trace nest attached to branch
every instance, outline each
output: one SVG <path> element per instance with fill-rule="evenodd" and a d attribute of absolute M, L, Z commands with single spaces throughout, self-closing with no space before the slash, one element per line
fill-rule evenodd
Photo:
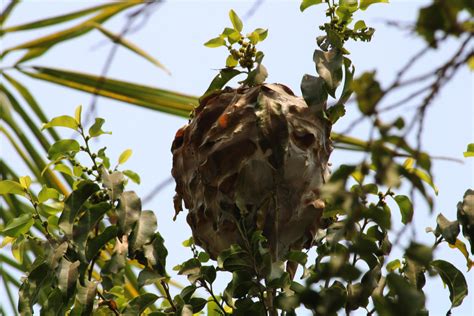
<path fill-rule="evenodd" d="M 311 246 L 315 233 L 320 226 L 324 203 L 320 198 L 319 190 L 329 175 L 328 161 L 332 148 L 330 138 L 330 124 L 318 117 L 301 97 L 296 97 L 288 87 L 280 84 L 265 84 L 252 87 L 244 87 L 236 89 L 227 88 L 202 99 L 189 123 L 178 131 L 172 146 L 173 160 L 172 174 L 176 182 L 175 213 L 182 211 L 182 200 L 188 212 L 187 220 L 192 230 L 195 243 L 203 248 L 215 259 L 219 253 L 234 244 L 243 245 L 246 232 L 261 230 L 268 241 L 268 246 L 276 260 L 283 258 L 289 251 Z"/>

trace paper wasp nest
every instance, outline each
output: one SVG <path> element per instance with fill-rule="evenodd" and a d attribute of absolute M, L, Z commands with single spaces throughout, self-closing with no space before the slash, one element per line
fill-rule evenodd
<path fill-rule="evenodd" d="M 319 198 L 319 190 L 328 175 L 327 162 L 332 149 L 329 137 L 331 127 L 315 115 L 302 98 L 296 97 L 288 87 L 278 84 L 265 84 L 254 87 L 246 87 L 235 89 L 227 88 L 202 99 L 189 123 L 178 131 L 172 146 L 173 160 L 172 174 L 176 182 L 175 208 L 177 213 L 182 210 L 182 200 L 188 210 L 187 221 L 191 227 L 195 242 L 202 247 L 215 259 L 219 253 L 236 243 L 243 246 L 242 231 L 238 225 L 249 231 L 257 229 L 263 231 L 274 258 L 281 258 L 291 249 L 299 249 L 310 246 L 321 219 L 324 203 Z"/>

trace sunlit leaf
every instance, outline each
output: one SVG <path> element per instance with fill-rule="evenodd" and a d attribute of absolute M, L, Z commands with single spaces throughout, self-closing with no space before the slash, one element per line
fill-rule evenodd
<path fill-rule="evenodd" d="M 1 232 L 4 235 L 12 237 L 17 237 L 26 233 L 34 223 L 34 219 L 32 218 L 32 214 L 23 214 L 18 217 L 13 218 L 3 229 Z"/>
<path fill-rule="evenodd" d="M 377 3 L 389 3 L 389 0 L 360 0 L 360 8 L 361 10 L 365 10 L 371 5 Z"/>
<path fill-rule="evenodd" d="M 190 112 L 197 103 L 197 98 L 174 92 L 107 78 L 75 72 L 43 67 L 33 67 L 37 72 L 28 71 L 22 68 L 21 72 L 31 77 L 50 82 L 78 90 L 84 91 L 92 94 L 96 94 L 123 102 L 134 104 L 151 109 L 186 117 L 188 117 Z M 99 81 L 101 89 L 96 89 Z"/>
<path fill-rule="evenodd" d="M 128 150 L 123 151 L 119 157 L 118 162 L 119 164 L 123 164 L 128 161 L 132 154 L 132 150 L 130 149 L 126 149 Z"/>
<path fill-rule="evenodd" d="M 467 150 L 463 153 L 464 157 L 474 157 L 474 143 L 471 143 L 467 145 Z"/>
<path fill-rule="evenodd" d="M 225 44 L 225 40 L 221 37 L 218 37 L 211 39 L 205 43 L 204 42 L 204 46 L 211 48 L 215 48 L 217 47 L 224 46 Z"/>
<path fill-rule="evenodd" d="M 52 145 L 48 151 L 48 155 L 51 160 L 55 160 L 61 156 L 70 154 L 73 155 L 80 151 L 80 146 L 78 142 L 76 140 L 72 139 L 64 139 L 56 142 Z"/>
<path fill-rule="evenodd" d="M 111 132 L 107 132 L 102 130 L 102 127 L 105 122 L 106 121 L 102 118 L 95 118 L 95 120 L 94 124 L 90 127 L 88 132 L 90 137 L 95 137 L 99 136 L 103 134 L 112 134 Z"/>
<path fill-rule="evenodd" d="M 241 32 L 243 28 L 243 24 L 241 20 L 238 16 L 234 10 L 230 10 L 229 15 L 229 17 L 234 28 L 236 30 L 239 32 Z"/>
<path fill-rule="evenodd" d="M 141 180 L 140 181 L 140 176 L 138 174 L 131 170 L 124 170 L 122 173 L 135 183 L 138 184 L 140 184 Z"/>
<path fill-rule="evenodd" d="M 302 2 L 300 6 L 300 10 L 303 12 L 305 10 L 309 7 L 315 5 L 320 4 L 324 2 L 324 0 L 302 0 Z"/>
<path fill-rule="evenodd" d="M 20 184 L 23 188 L 24 189 L 28 189 L 30 186 L 32 182 L 31 178 L 28 176 L 23 176 L 19 178 L 19 182 Z"/>
<path fill-rule="evenodd" d="M 43 124 L 42 129 L 45 129 L 53 127 L 66 127 L 75 130 L 79 129 L 78 128 L 78 122 L 72 117 L 67 115 L 63 115 L 63 116 L 56 117 L 47 123 Z"/>

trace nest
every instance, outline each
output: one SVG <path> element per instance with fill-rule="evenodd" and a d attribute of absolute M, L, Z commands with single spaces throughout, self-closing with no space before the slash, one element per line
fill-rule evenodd
<path fill-rule="evenodd" d="M 173 160 L 172 174 L 176 182 L 175 210 L 177 215 L 182 209 L 182 201 L 188 211 L 187 218 L 196 244 L 202 247 L 215 259 L 219 253 L 234 244 L 243 245 L 247 233 L 260 229 L 268 241 L 268 246 L 275 259 L 281 259 L 291 250 L 310 246 L 317 230 L 320 226 L 324 203 L 320 198 L 319 190 L 329 175 L 328 161 L 332 148 L 330 138 L 330 125 L 310 109 L 303 99 L 295 96 L 289 88 L 280 84 L 264 84 L 253 87 L 246 87 L 235 89 L 227 88 L 202 99 L 189 123 L 178 131 L 172 146 Z"/>

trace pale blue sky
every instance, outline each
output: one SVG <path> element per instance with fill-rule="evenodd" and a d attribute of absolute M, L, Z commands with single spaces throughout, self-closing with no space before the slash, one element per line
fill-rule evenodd
<path fill-rule="evenodd" d="M 204 91 L 215 74 L 215 69 L 224 66 L 226 49 L 208 49 L 201 44 L 215 36 L 230 24 L 227 13 L 232 8 L 243 17 L 254 1 L 197 1 L 169 1 L 159 6 L 143 28 L 127 37 L 162 62 L 173 74 L 169 76 L 127 50 L 120 48 L 109 73 L 112 77 L 197 95 Z M 132 148 L 134 153 L 126 166 L 142 175 L 142 186 L 130 185 L 143 198 L 158 183 L 169 177 L 171 166 L 170 146 L 176 130 L 186 123 L 184 119 L 101 98 L 98 104 L 98 114 L 106 119 L 106 128 L 113 131 L 113 135 L 102 137 L 100 144 L 108 145 L 110 157 L 117 157 L 125 148 Z M 312 54 L 316 46 L 314 38 L 320 32 L 317 27 L 325 20 L 323 8 L 311 8 L 301 14 L 298 1 L 274 1 L 266 0 L 250 19 L 244 21 L 244 31 L 260 27 L 269 28 L 269 35 L 259 48 L 265 52 L 264 63 L 269 72 L 268 82 L 284 83 L 300 95 L 299 84 L 304 73 L 315 74 Z M 363 19 L 377 30 L 371 43 L 353 43 L 348 45 L 357 74 L 376 69 L 378 78 L 386 86 L 406 60 L 425 44 L 416 37 L 386 26 L 382 20 L 414 21 L 418 8 L 429 1 L 394 1 L 389 5 L 374 5 L 364 12 L 357 13 L 356 19 Z M 429 109 L 424 132 L 424 149 L 435 155 L 461 158 L 467 144 L 474 141 L 473 75 L 464 67 L 442 91 L 434 104 Z M 434 226 L 436 213 L 443 212 L 450 220 L 456 217 L 456 205 L 467 188 L 474 186 L 473 159 L 461 164 L 443 161 L 434 161 L 435 182 L 441 191 L 436 199 L 435 213 L 431 215 L 422 201 L 417 201 L 415 220 L 418 241 L 432 242 L 432 236 L 424 232 L 425 226 Z M 111 46 L 98 31 L 55 47 L 44 56 L 30 62 L 31 65 L 44 65 L 99 74 Z M 168 270 L 173 274 L 172 267 L 190 256 L 189 250 L 181 246 L 181 242 L 191 235 L 185 221 L 185 214 L 179 215 L 176 222 L 172 222 L 174 185 L 170 185 L 143 208 L 155 210 L 159 227 L 169 249 Z M 10 73 L 26 84 L 50 117 L 65 114 L 71 114 L 78 104 L 83 104 L 86 110 L 91 100 L 90 95 Z M 6 25 L 12 25 L 93 5 L 101 1 L 53 1 L 29 0 L 19 5 Z M 440 278 L 427 279 L 426 291 L 430 315 L 444 315 L 450 306 L 448 288 L 444 289 Z M 39 35 L 44 35 L 78 23 L 74 21 L 40 31 L 15 33 L 1 40 L 3 49 Z M 414 74 L 430 69 L 449 57 L 459 44 L 450 40 L 444 50 L 432 54 L 414 70 Z M 436 257 L 448 259 L 465 272 L 465 260 L 458 252 L 443 245 L 436 251 Z M 28 171 L 22 165 L 5 139 L 1 139 L 0 147 L 3 158 L 23 174 Z M 353 153 L 335 150 L 331 159 L 334 166 L 360 160 Z M 353 104 L 347 106 L 348 113 L 335 127 L 335 131 L 342 131 L 347 124 L 357 117 L 358 112 Z M 469 294 L 462 307 L 453 310 L 453 315 L 472 315 L 474 294 Z M 124 25 L 124 14 L 105 23 L 107 28 L 118 33 Z M 2 66 L 10 65 L 22 55 L 12 53 L 2 62 Z M 353 132 L 355 136 L 366 137 L 367 127 L 362 125 Z M 474 293 L 473 271 L 465 275 L 471 288 L 469 292 Z M 411 115 L 415 112 L 406 107 L 401 114 Z M 393 206 L 394 222 L 399 219 L 396 206 Z M 6 298 L 0 285 L 0 305 Z M 400 254 L 400 249 L 394 249 L 393 258 Z"/>

